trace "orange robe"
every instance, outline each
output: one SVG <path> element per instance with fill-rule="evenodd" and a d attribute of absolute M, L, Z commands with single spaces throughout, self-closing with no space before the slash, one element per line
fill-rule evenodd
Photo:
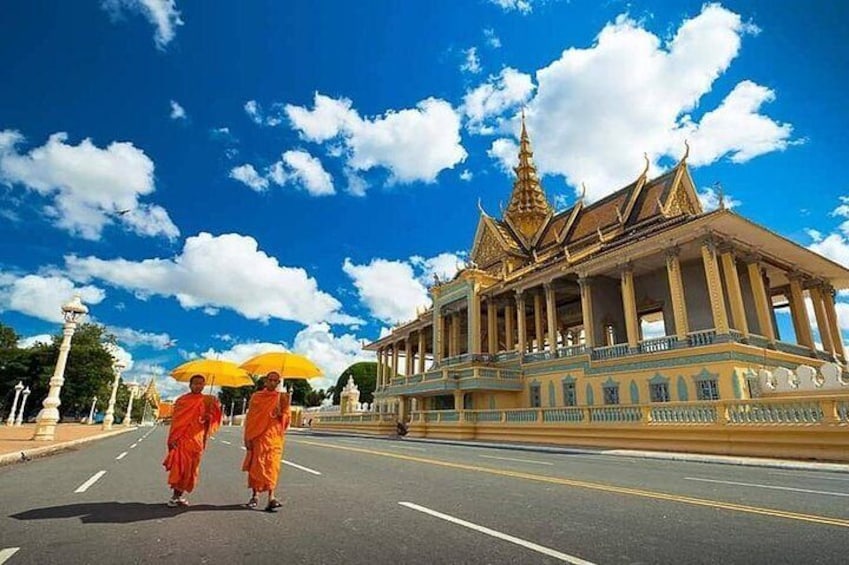
<path fill-rule="evenodd" d="M 187 393 L 177 399 L 174 404 L 171 424 L 167 442 L 169 446 L 175 443 L 175 448 L 169 450 L 163 464 L 168 472 L 168 483 L 171 488 L 184 492 L 192 492 L 197 482 L 201 458 L 209 435 L 213 434 L 221 424 L 222 410 L 217 398 L 209 395 Z"/>
<path fill-rule="evenodd" d="M 245 423 L 244 439 L 250 446 L 243 463 L 242 470 L 248 472 L 248 487 L 258 492 L 273 491 L 278 481 L 280 467 L 283 454 L 285 432 L 289 425 L 290 417 L 289 394 L 263 390 L 254 393 L 251 397 Z M 279 415 L 274 416 L 275 408 L 279 408 Z"/>

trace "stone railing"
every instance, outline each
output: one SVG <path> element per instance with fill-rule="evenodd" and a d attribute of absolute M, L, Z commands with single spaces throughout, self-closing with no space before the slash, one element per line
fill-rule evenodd
<path fill-rule="evenodd" d="M 630 351 L 628 344 L 616 344 L 611 346 L 597 347 L 592 349 L 592 358 L 595 360 L 602 360 L 620 357 L 628 355 Z"/>
<path fill-rule="evenodd" d="M 542 424 L 577 425 L 585 426 L 613 424 L 657 426 L 676 425 L 727 425 L 732 426 L 763 425 L 772 426 L 849 425 L 849 397 L 838 398 L 756 399 L 744 400 L 662 403 L 643 404 L 492 410 L 452 410 L 415 412 L 413 421 L 453 423 L 537 425 Z"/>
<path fill-rule="evenodd" d="M 317 420 L 322 423 L 344 423 L 393 421 L 398 417 L 393 413 L 368 413 L 344 415 L 324 415 L 319 412 L 312 414 L 313 420 Z"/>
<path fill-rule="evenodd" d="M 705 330 L 688 333 L 688 341 L 690 347 L 695 347 L 714 344 L 717 335 L 714 329 Z"/>
<path fill-rule="evenodd" d="M 666 336 L 662 337 L 643 340 L 639 344 L 639 353 L 653 353 L 663 351 L 673 350 L 677 341 L 677 338 L 673 336 Z"/>
<path fill-rule="evenodd" d="M 796 344 L 781 341 L 777 341 L 775 344 L 777 350 L 787 353 L 802 356 L 807 356 L 809 357 L 813 355 L 813 353 L 811 349 L 807 347 Z"/>

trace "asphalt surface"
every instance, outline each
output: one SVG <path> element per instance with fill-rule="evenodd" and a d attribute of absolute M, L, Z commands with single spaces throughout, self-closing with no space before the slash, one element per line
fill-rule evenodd
<path fill-rule="evenodd" d="M 241 428 L 224 427 L 210 443 L 203 462 L 199 487 L 190 496 L 190 507 L 177 510 L 164 506 L 169 494 L 162 465 L 166 428 L 144 428 L 46 458 L 0 468 L 0 564 L 138 563 L 475 564 L 496 563 L 846 563 L 849 548 L 849 474 L 786 470 L 584 454 L 557 454 L 294 432 L 288 436 L 279 492 L 284 506 L 274 514 L 242 507 L 249 495 L 241 468 Z"/>

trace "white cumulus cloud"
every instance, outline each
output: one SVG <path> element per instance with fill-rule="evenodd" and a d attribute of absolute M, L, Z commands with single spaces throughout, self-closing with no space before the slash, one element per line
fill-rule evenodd
<path fill-rule="evenodd" d="M 179 103 L 174 100 L 171 100 L 170 103 L 171 110 L 170 117 L 173 120 L 186 119 L 187 117 L 186 113 L 183 107 Z"/>
<path fill-rule="evenodd" d="M 229 177 L 239 181 L 257 192 L 261 192 L 267 189 L 269 185 L 269 181 L 266 177 L 259 174 L 251 164 L 243 164 L 230 170 Z"/>
<path fill-rule="evenodd" d="M 76 145 L 66 143 L 69 135 L 60 132 L 51 135 L 45 144 L 26 153 L 20 153 L 17 147 L 25 141 L 17 131 L 7 130 L 0 133 L 0 182 L 10 186 L 21 185 L 47 198 L 49 203 L 44 209 L 58 227 L 86 239 L 99 240 L 105 226 L 119 221 L 137 234 L 147 236 L 164 236 L 173 240 L 180 234 L 163 207 L 141 203 L 138 198 L 154 193 L 154 164 L 146 154 L 129 142 L 113 142 L 105 148 L 96 147 L 88 137 Z"/>
<path fill-rule="evenodd" d="M 313 110 L 293 105 L 286 105 L 285 112 L 293 126 L 305 140 L 320 143 L 331 141 L 341 143 L 347 167 L 355 171 L 368 171 L 379 166 L 390 172 L 389 183 L 434 182 L 441 171 L 465 160 L 467 153 L 461 144 L 460 129 L 460 116 L 447 101 L 431 98 L 419 102 L 413 109 L 391 110 L 373 119 L 362 118 L 348 99 L 334 99 L 316 92 Z"/>
<path fill-rule="evenodd" d="M 16 311 L 37 318 L 51 322 L 59 323 L 63 321 L 61 306 L 73 298 L 73 294 L 80 294 L 82 302 L 88 306 L 99 304 L 105 297 L 105 292 L 96 286 L 88 285 L 79 286 L 65 276 L 55 275 L 44 276 L 32 274 L 22 276 L 0 272 L 0 311 Z"/>
<path fill-rule="evenodd" d="M 733 162 L 742 162 L 768 152 L 782 150 L 792 143 L 792 125 L 778 122 L 760 112 L 762 105 L 774 99 L 776 93 L 749 80 L 741 80 L 725 97 L 718 107 L 705 109 L 698 104 L 740 53 L 743 36 L 756 34 L 758 30 L 735 13 L 717 4 L 705 4 L 699 14 L 683 21 L 669 41 L 665 41 L 629 17 L 621 16 L 604 27 L 591 47 L 566 49 L 559 58 L 536 72 L 536 95 L 528 102 L 527 123 L 535 148 L 536 162 L 541 173 L 562 175 L 575 190 L 585 181 L 589 199 L 596 200 L 632 181 L 640 173 L 642 152 L 648 152 L 654 173 L 660 170 L 659 161 L 664 158 L 678 159 L 684 152 L 684 140 L 689 138 L 692 149 L 688 163 L 701 166 L 726 157 Z M 506 159 L 501 166 L 515 165 L 515 153 L 504 155 L 503 144 L 491 148 L 490 155 Z M 519 129 L 514 115 L 513 133 Z"/>
<path fill-rule="evenodd" d="M 525 103 L 530 97 L 534 90 L 534 85 L 530 76 L 507 66 L 497 75 L 490 76 L 485 83 L 466 93 L 464 97 L 463 110 L 469 120 L 468 125 L 469 129 L 481 133 L 493 133 L 492 127 L 484 128 L 484 121 L 493 116 L 499 116 L 509 109 Z"/>
<path fill-rule="evenodd" d="M 102 0 L 102 7 L 115 19 L 120 19 L 125 11 L 135 12 L 144 16 L 155 28 L 154 40 L 158 49 L 164 50 L 176 35 L 176 28 L 184 23 L 180 17 L 180 13 L 177 9 L 176 0 Z"/>
<path fill-rule="evenodd" d="M 317 282 L 303 268 L 282 266 L 277 259 L 263 252 L 254 238 L 234 233 L 216 236 L 204 232 L 186 239 L 181 254 L 171 259 L 156 258 L 136 261 L 70 255 L 65 257 L 70 274 L 78 280 L 86 281 L 94 279 L 134 292 L 141 297 L 153 295 L 176 298 L 182 307 L 187 309 L 228 308 L 247 318 L 264 321 L 273 318 L 309 324 L 323 321 L 345 324 L 359 321 L 342 313 L 340 302 L 328 293 L 319 290 Z"/>
<path fill-rule="evenodd" d="M 496 5 L 506 12 L 516 11 L 524 15 L 531 13 L 533 9 L 533 4 L 540 0 L 489 0 L 491 3 Z"/>
<path fill-rule="evenodd" d="M 283 153 L 281 161 L 274 164 L 270 169 L 269 178 L 279 185 L 291 183 L 306 190 L 311 196 L 322 196 L 335 194 L 332 177 L 324 168 L 320 160 L 304 150 L 290 150 Z"/>

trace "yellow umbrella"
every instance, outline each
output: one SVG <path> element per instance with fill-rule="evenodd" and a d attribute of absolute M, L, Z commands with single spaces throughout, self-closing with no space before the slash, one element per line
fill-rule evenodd
<path fill-rule="evenodd" d="M 210 386 L 238 387 L 245 386 L 250 386 L 254 384 L 248 373 L 233 362 L 221 360 L 207 359 L 198 359 L 186 363 L 171 371 L 171 376 L 181 382 L 189 382 L 193 375 L 202 375 Z"/>
<path fill-rule="evenodd" d="M 270 372 L 277 372 L 284 379 L 309 379 L 322 376 L 322 371 L 311 361 L 303 356 L 289 352 L 268 352 L 256 356 L 241 364 L 241 368 L 254 375 L 264 375 Z"/>

